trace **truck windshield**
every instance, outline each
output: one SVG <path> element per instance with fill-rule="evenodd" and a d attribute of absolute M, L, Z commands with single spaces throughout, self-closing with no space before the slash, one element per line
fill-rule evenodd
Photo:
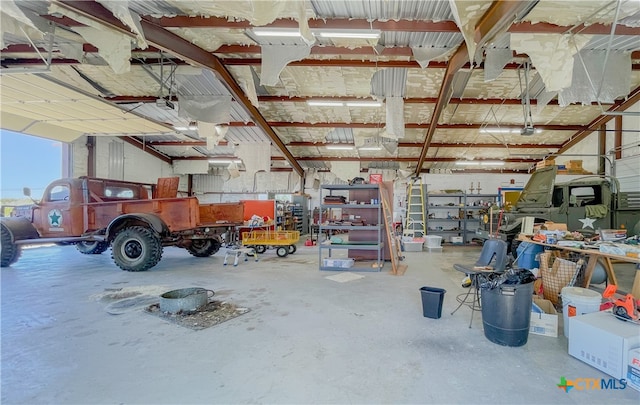
<path fill-rule="evenodd" d="M 570 189 L 570 201 L 572 206 L 579 206 L 603 204 L 600 197 L 601 195 L 599 187 L 595 186 L 581 186 L 579 187 L 574 187 Z"/>

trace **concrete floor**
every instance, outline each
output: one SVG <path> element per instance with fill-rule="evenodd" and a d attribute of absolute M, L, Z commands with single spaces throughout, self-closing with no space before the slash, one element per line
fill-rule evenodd
<path fill-rule="evenodd" d="M 336 273 L 319 271 L 317 248 L 300 246 L 295 255 L 279 259 L 271 249 L 257 262 L 241 262 L 238 267 L 222 266 L 223 252 L 204 259 L 193 258 L 183 250 L 168 247 L 161 262 L 148 272 L 136 273 L 121 272 L 111 261 L 109 252 L 94 256 L 80 255 L 72 246 L 26 249 L 18 263 L 1 271 L 2 332 L 2 404 L 71 404 L 104 403 L 114 404 L 267 403 L 610 403 L 640 403 L 640 393 L 632 389 L 565 392 L 557 387 L 561 378 L 610 378 L 567 354 L 567 339 L 531 335 L 523 347 L 501 347 L 485 338 L 479 311 L 469 330 L 470 309 L 464 307 L 452 316 L 456 295 L 465 291 L 460 285 L 461 274 L 452 269 L 452 263 L 475 261 L 479 248 L 448 247 L 442 252 L 406 252 L 408 272 L 402 277 L 388 275 L 389 262 L 381 273 L 360 273 L 364 278 L 340 284 L 325 278 Z M 156 297 L 159 292 L 195 286 L 214 289 L 217 297 L 251 309 L 249 313 L 202 331 L 192 331 L 143 312 L 142 307 L 125 308 L 120 315 L 108 314 L 108 302 L 98 299 L 112 289 L 122 288 Z M 422 285 L 447 289 L 442 319 L 423 318 L 419 290 Z"/>

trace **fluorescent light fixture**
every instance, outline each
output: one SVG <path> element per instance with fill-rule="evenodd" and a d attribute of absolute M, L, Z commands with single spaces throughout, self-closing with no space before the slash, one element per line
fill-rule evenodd
<path fill-rule="evenodd" d="M 354 101 L 352 102 L 346 102 L 346 106 L 349 107 L 381 107 L 382 103 L 378 101 Z"/>
<path fill-rule="evenodd" d="M 476 161 L 466 160 L 468 161 L 456 161 L 455 164 L 458 165 L 463 165 L 467 166 L 476 165 L 480 165 L 480 162 Z"/>
<path fill-rule="evenodd" d="M 265 28 L 253 28 L 252 31 L 254 35 L 262 37 L 301 37 L 301 32 L 297 29 L 285 29 L 279 28 L 275 29 Z"/>
<path fill-rule="evenodd" d="M 518 134 L 520 133 L 520 129 L 501 128 L 491 127 L 484 127 L 486 128 L 481 128 L 479 132 L 482 133 L 491 133 L 495 134 L 500 133 L 506 134 L 511 133 Z"/>
<path fill-rule="evenodd" d="M 382 149 L 382 147 L 380 146 L 368 146 L 364 147 L 360 147 L 359 150 L 362 151 L 378 151 Z"/>
<path fill-rule="evenodd" d="M 481 161 L 480 164 L 482 166 L 504 166 L 505 162 L 501 161 Z"/>
<path fill-rule="evenodd" d="M 239 164 L 243 163 L 242 162 L 242 160 L 238 159 L 209 159 L 209 163 L 228 164 L 234 163 Z"/>
<path fill-rule="evenodd" d="M 354 146 L 349 144 L 328 144 L 330 145 L 325 145 L 326 149 L 333 150 L 353 150 L 354 148 Z"/>
<path fill-rule="evenodd" d="M 328 31 L 314 30 L 313 34 L 322 38 L 341 38 L 364 39 L 378 39 L 381 35 L 381 30 L 334 30 Z"/>
<path fill-rule="evenodd" d="M 306 105 L 313 106 L 330 106 L 337 107 L 344 106 L 344 103 L 339 101 L 321 100 L 308 100 Z"/>

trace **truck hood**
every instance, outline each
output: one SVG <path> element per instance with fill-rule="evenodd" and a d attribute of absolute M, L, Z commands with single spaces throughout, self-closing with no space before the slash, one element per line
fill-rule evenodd
<path fill-rule="evenodd" d="M 552 196 L 554 188 L 557 171 L 557 166 L 550 166 L 535 171 L 530 178 L 515 205 L 516 208 L 550 207 L 552 203 Z"/>

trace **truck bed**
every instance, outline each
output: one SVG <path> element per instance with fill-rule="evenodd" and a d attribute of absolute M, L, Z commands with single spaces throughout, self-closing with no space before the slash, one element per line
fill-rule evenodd
<path fill-rule="evenodd" d="M 154 214 L 162 218 L 171 231 L 179 231 L 204 226 L 226 226 L 242 223 L 243 209 L 241 203 L 227 203 L 200 205 L 196 197 L 189 197 L 185 198 L 170 198 L 109 202 L 101 202 L 84 204 L 87 210 L 88 229 L 95 230 L 106 228 L 113 218 L 124 214 L 145 213 Z"/>

